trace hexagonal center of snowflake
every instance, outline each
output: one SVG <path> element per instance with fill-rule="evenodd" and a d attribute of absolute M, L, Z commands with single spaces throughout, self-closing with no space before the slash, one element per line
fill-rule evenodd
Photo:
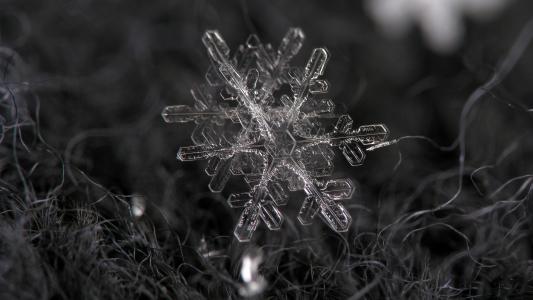
<path fill-rule="evenodd" d="M 274 140 L 266 143 L 266 149 L 271 156 L 276 157 L 286 156 L 290 156 L 294 150 L 296 146 L 297 141 L 293 136 L 287 129 L 283 131 L 273 131 Z"/>

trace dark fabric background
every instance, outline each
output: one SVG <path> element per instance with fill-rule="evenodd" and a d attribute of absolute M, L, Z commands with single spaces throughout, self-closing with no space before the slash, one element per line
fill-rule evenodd
<path fill-rule="evenodd" d="M 409 299 L 531 296 L 531 205 L 528 197 L 532 167 L 533 52 L 529 46 L 506 78 L 477 101 L 461 124 L 460 117 L 469 96 L 492 77 L 533 14 L 533 1 L 514 1 L 490 22 L 477 23 L 465 18 L 466 36 L 459 50 L 447 56 L 430 51 L 416 28 L 400 40 L 383 36 L 358 1 L 12 1 L 0 1 L 0 46 L 14 51 L 2 55 L 3 87 L 12 89 L 2 106 L 5 122 L 1 151 L 0 290 L 1 299 L 165 299 L 238 298 L 240 257 L 248 248 L 261 248 L 266 259 L 260 270 L 269 283 L 262 297 L 276 299 L 343 299 L 353 296 L 372 299 Z M 358 184 L 358 194 L 346 204 L 354 220 L 350 232 L 338 236 L 319 222 L 305 229 L 294 218 L 303 195 L 296 194 L 284 211 L 288 217 L 281 232 L 270 232 L 261 224 L 251 243 L 239 244 L 231 235 L 240 211 L 229 208 L 224 201 L 230 193 L 243 187 L 239 178 L 233 178 L 221 194 L 210 194 L 203 162 L 183 163 L 175 160 L 177 147 L 189 145 L 192 125 L 165 124 L 159 115 L 165 105 L 192 104 L 189 88 L 202 83 L 209 61 L 200 39 L 206 29 L 218 29 L 233 50 L 252 33 L 276 47 L 289 27 L 302 27 L 307 39 L 294 63 L 303 65 L 314 47 L 325 47 L 332 53 L 325 75 L 331 84 L 330 97 L 353 117 L 355 124 L 384 123 L 390 128 L 392 138 L 423 135 L 442 146 L 452 146 L 463 125 L 466 157 L 464 174 L 458 174 L 459 147 L 444 151 L 421 139 L 404 139 L 398 144 L 369 153 L 365 165 L 352 169 L 340 157 L 336 162 L 335 177 L 352 177 Z M 452 204 L 439 211 L 408 220 L 401 217 L 445 203 L 457 190 L 459 177 L 463 178 L 462 192 Z M 142 195 L 147 203 L 146 214 L 137 220 L 128 213 L 133 195 Z M 209 250 L 222 252 L 218 258 L 204 258 L 199 251 L 203 237 Z"/>

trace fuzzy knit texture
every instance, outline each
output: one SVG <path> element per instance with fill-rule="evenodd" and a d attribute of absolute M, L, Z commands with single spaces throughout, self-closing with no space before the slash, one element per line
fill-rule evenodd
<path fill-rule="evenodd" d="M 0 299 L 240 299 L 242 255 L 253 248 L 265 257 L 259 269 L 267 284 L 257 299 L 493 299 L 533 297 L 533 41 L 533 4 L 530 0 L 512 1 L 491 21 L 466 20 L 463 43 L 455 52 L 444 55 L 430 50 L 417 30 L 395 40 L 383 35 L 358 1 L 72 1 L 2 0 L 0 8 Z M 260 225 L 249 243 L 239 243 L 231 233 L 241 211 L 227 207 L 226 198 L 242 186 L 242 179 L 232 178 L 221 193 L 210 193 L 202 162 L 176 162 L 177 146 L 189 144 L 192 126 L 170 126 L 161 121 L 160 112 L 167 105 L 192 104 L 189 88 L 202 81 L 209 62 L 200 38 L 206 29 L 218 29 L 232 49 L 252 33 L 275 46 L 289 27 L 301 27 L 307 38 L 295 63 L 302 66 L 314 47 L 325 46 L 332 55 L 325 75 L 332 84 L 329 95 L 353 117 L 355 126 L 376 122 L 387 124 L 397 143 L 369 154 L 364 166 L 348 167 L 337 154 L 335 175 L 356 181 L 358 193 L 344 204 L 353 219 L 349 232 L 338 234 L 320 222 L 305 227 L 295 222 L 301 202 L 290 201 L 284 212 L 289 216 L 277 232 Z"/>

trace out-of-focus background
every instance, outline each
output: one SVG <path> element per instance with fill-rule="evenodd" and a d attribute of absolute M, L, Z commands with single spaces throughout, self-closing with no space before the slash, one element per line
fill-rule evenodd
<path fill-rule="evenodd" d="M 163 299 L 242 298 L 241 260 L 252 248 L 264 254 L 258 273 L 266 282 L 255 297 L 283 299 L 408 299 L 531 296 L 532 229 L 533 115 L 533 1 L 517 0 L 288 1 L 0 1 L 0 128 L 0 298 L 5 299 Z M 175 159 L 178 146 L 190 145 L 191 124 L 171 125 L 163 123 L 159 113 L 165 105 L 193 104 L 189 89 L 203 82 L 209 61 L 200 38 L 206 29 L 218 29 L 233 50 L 254 32 L 265 42 L 277 46 L 289 27 L 301 27 L 307 38 L 294 64 L 303 65 L 314 47 L 326 47 L 332 54 L 324 76 L 331 83 L 330 96 L 338 106 L 344 106 L 356 124 L 386 123 L 393 138 L 401 138 L 397 144 L 369 153 L 364 166 L 351 168 L 340 157 L 336 162 L 335 177 L 349 177 L 358 183 L 358 193 L 346 205 L 354 220 L 350 232 L 338 235 L 319 222 L 304 229 L 295 219 L 300 198 L 286 208 L 287 219 L 281 231 L 270 232 L 261 224 L 251 243 L 239 244 L 231 234 L 240 212 L 227 206 L 225 200 L 240 180 L 234 177 L 221 194 L 209 193 L 203 162 L 183 163 Z"/>

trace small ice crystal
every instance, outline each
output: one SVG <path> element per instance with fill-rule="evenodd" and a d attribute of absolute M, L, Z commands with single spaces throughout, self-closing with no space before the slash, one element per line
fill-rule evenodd
<path fill-rule="evenodd" d="M 216 257 L 222 255 L 223 251 L 221 250 L 210 250 L 212 245 L 208 245 L 208 244 L 204 236 L 203 235 L 200 241 L 197 249 L 198 253 L 203 257 L 207 259 L 214 257 Z"/>
<path fill-rule="evenodd" d="M 329 84 L 322 76 L 330 55 L 325 48 L 314 48 L 305 68 L 291 67 L 288 62 L 299 52 L 305 36 L 299 28 L 290 28 L 277 49 L 268 44 L 262 44 L 257 36 L 253 34 L 231 57 L 230 49 L 217 31 L 207 31 L 202 39 L 212 63 L 206 74 L 207 84 L 190 90 L 195 102 L 193 106 L 181 105 L 165 107 L 161 115 L 165 121 L 171 123 L 195 122 L 196 126 L 191 135 L 194 145 L 179 148 L 177 158 L 181 161 L 207 160 L 206 174 L 212 177 L 208 187 L 213 192 L 221 192 L 231 175 L 241 175 L 250 187 L 248 191 L 234 193 L 229 196 L 228 203 L 231 207 L 244 208 L 233 234 L 240 241 L 249 241 L 261 221 L 271 230 L 280 230 L 284 218 L 279 208 L 286 204 L 289 198 L 289 192 L 303 190 L 306 195 L 298 215 L 301 224 L 309 225 L 317 215 L 332 229 L 339 232 L 348 230 L 351 223 L 351 216 L 340 201 L 350 198 L 355 187 L 349 179 L 330 179 L 333 169 L 334 149 L 338 148 L 351 166 L 358 166 L 364 162 L 365 154 L 363 147 L 374 145 L 385 141 L 388 135 L 388 128 L 383 124 L 367 125 L 353 128 L 353 121 L 349 115 L 336 112 L 334 103 L 323 95 L 328 91 Z M 286 90 L 290 93 L 276 96 Z"/>
<path fill-rule="evenodd" d="M 144 215 L 146 207 L 146 202 L 144 197 L 140 195 L 134 195 L 131 200 L 130 209 L 133 216 L 133 217 L 138 218 L 142 217 Z"/>
<path fill-rule="evenodd" d="M 263 256 L 261 251 L 257 249 L 244 254 L 243 256 L 240 273 L 243 283 L 240 287 L 239 290 L 240 295 L 244 297 L 252 297 L 257 295 L 263 292 L 267 285 L 267 282 L 263 276 L 259 272 L 259 267 L 263 260 Z"/>

